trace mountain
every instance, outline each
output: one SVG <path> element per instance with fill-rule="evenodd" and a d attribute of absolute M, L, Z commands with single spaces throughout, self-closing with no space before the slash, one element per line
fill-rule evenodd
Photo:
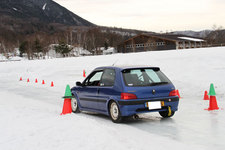
<path fill-rule="evenodd" d="M 0 52 L 4 51 L 5 53 L 8 51 L 12 51 L 15 47 L 19 47 L 19 44 L 24 41 L 28 41 L 32 42 L 36 39 L 42 40 L 42 43 L 55 43 L 59 41 L 59 40 L 63 40 L 68 39 L 66 32 L 71 31 L 75 28 L 79 28 L 86 29 L 96 27 L 96 25 L 82 18 L 63 7 L 52 0 L 0 0 Z"/>
<path fill-rule="evenodd" d="M 0 15 L 2 16 L 6 16 L 18 19 L 23 19 L 21 20 L 28 21 L 33 20 L 44 23 L 56 23 L 73 26 L 95 26 L 92 23 L 82 18 L 63 7 L 55 2 L 51 0 L 1 0 L 0 3 Z"/>
<path fill-rule="evenodd" d="M 197 37 L 202 38 L 206 38 L 211 31 L 212 30 L 206 30 L 198 31 L 198 32 L 190 30 L 185 30 L 187 31 L 176 31 L 171 33 L 174 34 L 180 34 L 188 36 Z"/>

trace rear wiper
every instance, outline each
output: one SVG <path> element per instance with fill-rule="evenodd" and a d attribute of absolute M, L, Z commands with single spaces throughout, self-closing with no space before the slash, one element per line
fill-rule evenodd
<path fill-rule="evenodd" d="M 151 83 L 148 85 L 152 86 L 159 85 L 168 84 L 168 82 L 153 82 L 155 83 Z"/>

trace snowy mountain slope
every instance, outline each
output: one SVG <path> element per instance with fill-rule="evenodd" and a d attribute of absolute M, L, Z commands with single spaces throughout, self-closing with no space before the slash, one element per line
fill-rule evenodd
<path fill-rule="evenodd" d="M 213 149 L 220 150 L 224 149 L 225 145 L 223 141 L 225 137 L 224 102 L 225 97 L 224 93 L 225 89 L 225 47 L 220 48 L 209 48 L 155 52 L 149 52 L 125 54 L 119 54 L 103 56 L 93 56 L 73 58 L 12 62 L 0 62 L 0 114 L 1 118 L 0 131 L 0 147 L 5 150 L 14 149 L 45 149 L 51 150 L 60 149 L 107 149 L 111 150 L 116 149 L 185 149 Z M 82 73 L 84 68 L 88 74 L 96 67 L 103 65 L 111 65 L 115 63 L 117 65 L 146 65 L 159 66 L 164 73 L 168 76 L 179 90 L 182 97 L 180 101 L 179 110 L 172 119 L 163 119 L 156 113 L 142 114 L 140 120 L 132 120 L 122 124 L 115 124 L 107 117 L 101 115 L 89 113 L 74 114 L 59 116 L 62 110 L 63 100 L 60 98 L 64 95 L 66 84 L 74 86 L 75 82 L 83 80 Z M 203 95 L 205 90 L 209 90 L 210 83 L 214 83 L 217 96 L 217 100 L 220 110 L 209 112 L 203 109 L 208 108 L 208 102 L 203 100 Z M 50 87 L 50 81 L 54 81 L 55 87 Z M 31 82 L 27 84 L 26 80 L 29 76 Z M 44 85 L 40 84 L 42 79 L 47 83 Z M 36 77 L 40 83 L 34 83 Z M 19 77 L 23 77 L 23 81 L 19 81 Z"/>
<path fill-rule="evenodd" d="M 0 2 L 0 15 L 3 16 L 9 16 L 16 19 L 20 18 L 24 21 L 32 22 L 32 20 L 34 24 L 36 20 L 46 23 L 58 23 L 66 25 L 83 26 L 91 26 L 95 25 L 91 23 L 75 14 L 51 0 L 2 0 Z"/>

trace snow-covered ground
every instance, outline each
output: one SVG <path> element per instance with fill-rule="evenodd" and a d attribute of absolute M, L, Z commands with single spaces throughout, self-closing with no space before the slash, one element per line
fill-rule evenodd
<path fill-rule="evenodd" d="M 137 150 L 146 149 L 186 149 L 223 150 L 225 146 L 225 113 L 224 109 L 225 101 L 225 47 L 219 48 L 209 48 L 153 52 L 147 52 L 127 54 L 118 54 L 102 56 L 91 56 L 71 58 L 64 58 L 44 60 L 35 60 L 31 61 L 25 60 L 13 62 L 0 62 L 0 149 L 5 150 L 46 150 L 77 149 L 81 150 L 96 149 L 110 149 L 108 150 L 121 149 Z M 181 97 L 179 106 L 179 110 L 171 119 L 163 119 L 156 113 L 142 114 L 139 120 L 131 120 L 121 124 L 112 123 L 108 117 L 102 115 L 90 113 L 71 114 L 60 116 L 63 104 L 63 99 L 61 98 L 64 94 L 66 85 L 74 86 L 76 81 L 81 81 L 85 78 L 82 77 L 83 69 L 89 74 L 96 67 L 100 66 L 113 65 L 144 65 L 159 66 L 164 73 L 169 77 L 180 92 Z M 214 83 L 217 96 L 218 105 L 220 109 L 215 111 L 208 111 L 203 109 L 208 108 L 209 102 L 203 100 L 204 91 L 209 89 L 210 83 Z M 49 87 L 52 80 L 55 86 Z M 45 80 L 46 84 L 41 84 L 41 80 Z M 26 82 L 27 78 L 31 79 L 29 83 Z M 37 77 L 38 83 L 34 82 Z M 23 81 L 18 80 L 22 77 Z"/>
<path fill-rule="evenodd" d="M 8 59 L 6 57 L 1 54 L 0 55 L 0 63 L 2 61 L 6 61 Z"/>

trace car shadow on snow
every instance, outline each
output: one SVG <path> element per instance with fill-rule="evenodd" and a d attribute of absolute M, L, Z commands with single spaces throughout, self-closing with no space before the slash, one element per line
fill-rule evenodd
<path fill-rule="evenodd" d="M 141 115 L 137 115 L 126 117 L 124 117 L 123 121 L 121 123 L 132 125 L 133 124 L 150 123 L 155 123 L 159 122 L 161 123 L 165 122 L 170 123 L 168 122 L 172 123 L 173 121 L 173 119 L 171 118 L 163 118 L 159 116 L 153 115 L 148 115 L 150 114 L 146 115 L 140 114 Z M 82 111 L 82 114 L 84 114 L 90 117 L 94 116 L 93 117 L 94 120 L 96 117 L 100 119 L 111 121 L 110 117 L 105 115 L 93 112 Z"/>
<path fill-rule="evenodd" d="M 156 134 L 162 136 L 163 136 L 174 139 L 175 140 L 180 140 L 180 135 L 179 128 L 174 118 L 163 118 L 159 116 L 149 113 L 150 114 L 143 114 L 139 115 L 139 118 L 127 118 L 127 120 L 125 120 L 126 125 L 131 126 L 133 127 L 152 134 Z"/>
<path fill-rule="evenodd" d="M 148 114 L 141 114 L 137 116 L 125 117 L 122 123 L 119 124 L 121 124 L 133 127 L 134 128 L 136 128 L 145 132 L 148 132 L 152 134 L 155 134 L 171 138 L 175 140 L 179 140 L 180 136 L 179 135 L 179 130 L 177 125 L 175 119 L 171 118 L 163 118 L 158 115 L 157 115 L 150 113 Z M 90 112 L 82 112 L 82 113 L 85 117 L 90 118 L 96 120 L 106 122 L 104 121 L 111 122 L 111 120 L 109 116 L 104 115 L 96 113 Z"/>
<path fill-rule="evenodd" d="M 158 116 L 147 114 L 149 115 L 143 114 L 145 115 L 141 114 L 140 115 L 136 115 L 129 117 L 125 117 L 123 122 L 127 124 L 134 124 L 149 123 L 158 123 L 169 122 L 173 122 L 173 119 L 171 118 L 163 118 Z"/>

